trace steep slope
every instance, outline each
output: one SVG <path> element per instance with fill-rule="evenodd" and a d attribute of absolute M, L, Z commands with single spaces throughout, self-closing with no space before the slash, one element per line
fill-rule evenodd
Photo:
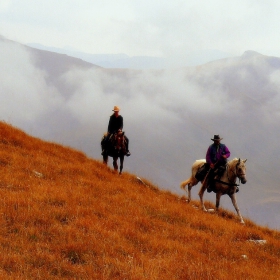
<path fill-rule="evenodd" d="M 0 238 L 0 279 L 158 279 L 277 279 L 274 275 L 280 275 L 280 233 L 257 226 L 248 220 L 246 226 L 240 225 L 235 215 L 223 210 L 217 215 L 204 213 L 196 207 L 198 202 L 189 205 L 172 193 L 161 191 L 145 179 L 143 184 L 132 174 L 125 173 L 121 177 L 98 161 L 88 158 L 81 152 L 35 138 L 1 121 L 0 126 L 0 200 L 1 223 Z M 266 240 L 267 244 L 259 245 L 251 240 Z"/>
<path fill-rule="evenodd" d="M 157 71 L 92 68 L 80 67 L 78 61 L 73 64 L 59 63 L 59 58 L 72 59 L 66 56 L 55 56 L 49 51 L 49 60 L 57 63 L 53 70 L 46 57 L 45 62 L 39 63 L 36 55 L 15 43 L 4 43 L 0 41 L 1 49 L 0 61 L 1 81 L 1 98 L 0 119 L 5 120 L 36 136 L 76 148 L 95 158 L 100 158 L 100 139 L 107 127 L 109 115 L 113 106 L 119 105 L 125 121 L 124 128 L 129 139 L 132 156 L 126 160 L 125 170 L 139 175 L 160 184 L 164 188 L 180 194 L 180 182 L 188 178 L 192 163 L 197 159 L 203 158 L 214 134 L 220 134 L 231 151 L 232 157 L 248 158 L 248 183 L 239 190 L 238 198 L 241 211 L 260 224 L 267 225 L 276 229 L 280 229 L 280 202 L 278 162 L 278 155 L 280 131 L 279 127 L 280 119 L 279 107 L 280 97 L 280 85 L 279 81 L 280 59 L 264 56 L 251 51 L 246 53 L 241 57 L 217 61 L 199 67 Z M 222 206 L 233 210 L 230 200 L 221 199 Z M 209 199 L 214 200 L 214 196 L 209 193 Z M 197 198 L 197 190 L 193 197 Z"/>

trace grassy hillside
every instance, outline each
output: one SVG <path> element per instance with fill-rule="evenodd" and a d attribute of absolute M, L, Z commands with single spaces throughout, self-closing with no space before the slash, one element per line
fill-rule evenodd
<path fill-rule="evenodd" d="M 135 280 L 150 279 L 280 279 L 280 233 L 257 225 L 247 220 L 245 226 L 241 225 L 234 213 L 222 210 L 217 214 L 205 213 L 196 207 L 198 202 L 188 204 L 182 199 L 172 193 L 161 191 L 146 180 L 144 184 L 138 181 L 135 175 L 126 173 L 120 176 L 98 161 L 88 158 L 81 152 L 34 138 L 11 126 L 0 122 L 0 267 L 0 279 L 131 279 Z M 267 240 L 266 244 L 255 244 L 252 240 Z"/>

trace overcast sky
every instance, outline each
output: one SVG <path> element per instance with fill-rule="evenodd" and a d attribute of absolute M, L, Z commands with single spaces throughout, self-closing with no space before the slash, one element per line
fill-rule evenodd
<path fill-rule="evenodd" d="M 247 50 L 254 50 L 266 55 L 280 56 L 279 38 L 280 20 L 279 14 L 280 8 L 280 2 L 276 0 L 237 0 L 233 1 L 223 0 L 211 0 L 207 1 L 197 0 L 116 0 L 9 0 L 0 0 L 0 34 L 9 39 L 25 43 L 39 43 L 43 45 L 63 48 L 67 46 L 87 53 L 124 53 L 131 56 L 140 55 L 171 57 L 175 56 L 180 57 L 189 52 L 201 50 L 219 50 L 235 55 L 240 55 Z"/>

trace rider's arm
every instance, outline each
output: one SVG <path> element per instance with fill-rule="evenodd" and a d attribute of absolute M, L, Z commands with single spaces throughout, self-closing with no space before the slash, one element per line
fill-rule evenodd
<path fill-rule="evenodd" d="M 211 150 L 210 145 L 209 147 L 206 154 L 206 162 L 211 166 L 213 164 L 211 160 L 210 151 Z"/>
<path fill-rule="evenodd" d="M 120 130 L 123 130 L 123 117 L 122 116 L 118 116 L 120 117 Z"/>
<path fill-rule="evenodd" d="M 223 157 L 226 158 L 230 157 L 230 153 L 229 149 L 225 146 Z"/>
<path fill-rule="evenodd" d="M 110 133 L 108 134 L 112 133 L 112 125 L 113 121 L 112 120 L 112 115 L 109 120 L 107 132 Z"/>

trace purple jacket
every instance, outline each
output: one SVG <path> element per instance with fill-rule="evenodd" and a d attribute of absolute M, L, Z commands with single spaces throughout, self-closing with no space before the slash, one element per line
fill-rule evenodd
<path fill-rule="evenodd" d="M 230 152 L 228 148 L 227 148 L 225 144 L 222 144 L 216 145 L 213 143 L 214 144 L 210 145 L 207 151 L 206 156 L 206 162 L 209 164 L 213 163 L 214 164 L 217 162 L 221 162 L 221 164 L 224 160 L 226 163 L 226 159 L 225 159 L 221 156 L 225 154 L 227 159 L 230 155 Z"/>

